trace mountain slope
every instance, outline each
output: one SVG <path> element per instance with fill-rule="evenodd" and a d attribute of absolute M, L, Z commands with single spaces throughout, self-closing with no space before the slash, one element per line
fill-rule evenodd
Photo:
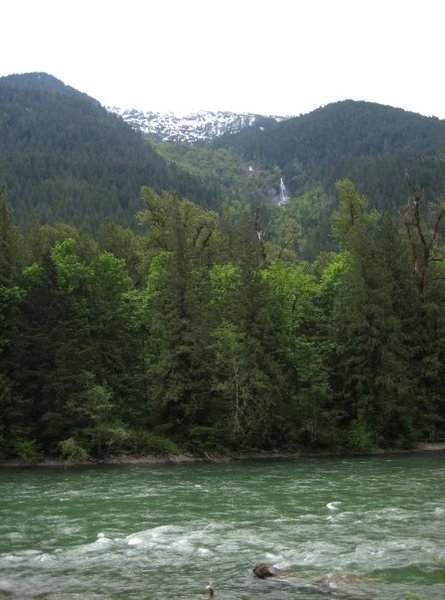
<path fill-rule="evenodd" d="M 428 184 L 431 196 L 444 191 L 445 179 L 445 121 L 408 112 L 403 110 L 368 102 L 342 101 L 316 110 L 308 114 L 281 122 L 268 130 L 246 137 L 245 132 L 219 138 L 212 143 L 215 148 L 225 147 L 236 151 L 249 160 L 255 160 L 268 167 L 277 166 L 281 169 L 287 186 L 293 195 L 303 193 L 316 184 L 321 184 L 331 194 L 335 181 L 344 177 L 350 177 L 362 192 L 368 195 L 372 205 L 392 211 L 400 206 L 409 192 L 409 184 Z"/>
<path fill-rule="evenodd" d="M 217 195 L 198 179 L 162 158 L 152 146 L 119 117 L 111 114 L 92 98 L 43 73 L 8 76 L 0 79 L 0 185 L 4 185 L 18 222 L 22 224 L 29 223 L 36 217 L 42 222 L 63 221 L 92 230 L 97 229 L 107 217 L 123 224 L 133 224 L 135 214 L 140 207 L 139 193 L 141 186 L 148 185 L 158 190 L 174 191 L 193 198 L 204 205 L 210 205 Z"/>
<path fill-rule="evenodd" d="M 225 132 L 209 142 L 200 144 L 150 143 L 119 116 L 110 113 L 95 100 L 44 73 L 0 77 L 0 184 L 5 186 L 19 224 L 28 224 L 37 217 L 41 222 L 63 221 L 95 232 L 108 217 L 119 224 L 133 225 L 140 206 L 139 192 L 142 185 L 178 193 L 205 207 L 220 210 L 225 202 L 225 210 L 237 218 L 248 204 L 255 206 L 278 203 L 281 176 L 292 199 L 289 204 L 297 223 L 315 239 L 324 240 L 328 238 L 330 216 L 336 205 L 335 181 L 346 176 L 352 179 L 360 192 L 368 196 L 371 206 L 394 215 L 405 202 L 412 185 L 426 184 L 427 199 L 436 200 L 445 191 L 445 122 L 374 103 L 345 101 L 329 105 L 302 116 L 278 122 L 272 119 L 229 133 L 219 120 L 211 126 L 206 115 L 204 131 Z M 171 124 L 157 122 L 168 129 L 159 136 L 169 135 Z M 286 210 L 279 216 L 285 226 Z M 317 250 L 325 245 L 317 242 Z"/>

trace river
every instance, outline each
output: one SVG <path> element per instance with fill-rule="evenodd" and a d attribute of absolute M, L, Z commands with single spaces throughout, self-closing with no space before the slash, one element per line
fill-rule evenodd
<path fill-rule="evenodd" d="M 81 599 L 190 599 L 207 597 L 206 586 L 211 582 L 215 590 L 214 600 L 352 598 L 444 600 L 445 596 L 445 454 L 424 454 L 350 459 L 307 459 L 199 464 L 74 468 L 0 469 L 0 598 Z M 284 570 L 275 579 L 261 580 L 253 577 L 252 568 L 261 561 Z"/>

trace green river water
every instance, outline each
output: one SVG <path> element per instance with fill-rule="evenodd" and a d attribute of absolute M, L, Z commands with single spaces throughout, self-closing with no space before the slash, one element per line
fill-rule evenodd
<path fill-rule="evenodd" d="M 445 600 L 445 454 L 424 454 L 372 458 L 234 462 L 219 464 L 204 464 L 0 470 L 0 598 L 95 599 L 191 599 L 208 597 L 205 586 L 211 581 L 215 589 L 214 599 L 283 599 L 352 598 Z M 254 578 L 251 568 L 260 561 L 284 569 L 278 577 L 264 581 Z"/>

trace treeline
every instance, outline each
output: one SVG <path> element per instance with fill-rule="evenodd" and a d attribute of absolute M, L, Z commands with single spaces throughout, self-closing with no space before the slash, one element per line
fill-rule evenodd
<path fill-rule="evenodd" d="M 289 248 L 273 244 L 262 228 L 260 211 L 247 215 L 235 225 L 223 222 L 216 214 L 171 194 L 142 189 L 143 208 L 138 217 L 143 234 L 107 221 L 95 239 L 67 224 L 35 226 L 25 236 L 16 228 L 4 193 L 0 203 L 0 457 L 33 461 L 46 454 L 76 460 L 116 453 L 170 453 L 185 450 L 208 453 L 245 450 L 305 448 L 368 451 L 375 447 L 408 447 L 420 440 L 439 440 L 445 433 L 444 365 L 445 315 L 444 269 L 440 254 L 440 218 L 427 229 L 421 213 L 422 193 L 415 190 L 400 224 L 369 209 L 349 180 L 337 183 L 340 202 L 331 225 L 339 250 L 319 255 L 312 263 L 301 262 Z"/>

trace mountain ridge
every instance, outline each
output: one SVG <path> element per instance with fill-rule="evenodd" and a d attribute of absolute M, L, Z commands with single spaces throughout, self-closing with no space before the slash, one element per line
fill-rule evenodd
<path fill-rule="evenodd" d="M 187 143 L 208 142 L 223 135 L 236 133 L 246 128 L 256 131 L 261 131 L 274 125 L 287 117 L 268 116 L 251 113 L 237 113 L 226 111 L 200 111 L 183 113 L 175 112 L 155 112 L 106 106 L 107 110 L 119 116 L 134 128 L 148 137 L 157 141 L 171 141 Z"/>
<path fill-rule="evenodd" d="M 101 106 L 100 102 L 87 94 L 76 89 L 66 84 L 54 76 L 44 72 L 33 72 L 22 74 L 11 74 L 0 78 L 2 87 L 9 87 L 18 90 L 28 90 L 50 92 L 57 94 L 62 94 L 87 100 L 93 103 L 97 106 Z"/>

